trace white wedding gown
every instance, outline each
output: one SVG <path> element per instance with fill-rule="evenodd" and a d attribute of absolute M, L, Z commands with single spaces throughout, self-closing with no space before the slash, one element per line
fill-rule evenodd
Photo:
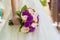
<path fill-rule="evenodd" d="M 49 14 L 43 7 L 39 1 L 40 0 L 19 0 L 19 4 L 18 2 L 19 6 L 19 8 L 22 8 L 23 5 L 28 5 L 26 6 L 31 7 L 35 9 L 36 9 L 37 13 L 38 15 L 39 13 L 40 19 L 39 26 L 35 32 L 33 33 L 26 34 L 19 32 L 18 33 L 18 28 L 20 27 L 14 26 L 9 26 L 7 21 L 7 23 L 6 23 L 4 27 L 0 33 L 0 40 L 60 40 L 59 37 L 59 35 L 57 29 L 56 30 L 55 26 L 51 25 L 53 24 L 51 17 L 50 18 Z M 10 14 L 10 16 L 9 19 L 11 16 Z"/>

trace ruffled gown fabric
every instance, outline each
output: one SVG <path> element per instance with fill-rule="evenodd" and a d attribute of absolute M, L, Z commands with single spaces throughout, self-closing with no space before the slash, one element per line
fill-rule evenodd
<path fill-rule="evenodd" d="M 37 29 L 34 33 L 31 33 L 25 34 L 21 32 L 18 32 L 18 28 L 20 27 L 16 26 L 10 26 L 9 27 L 8 22 L 2 30 L 0 34 L 0 40 L 60 40 L 58 32 L 56 28 L 54 28 L 56 27 L 52 25 L 53 23 L 51 17 L 50 18 L 49 14 L 43 7 L 39 1 L 40 0 L 20 0 L 18 4 L 19 4 L 19 8 L 22 8 L 22 6 L 27 5 L 28 7 L 32 7 L 32 8 L 36 9 L 37 13 L 38 15 L 39 13 L 39 16 L 40 20 L 39 25 Z M 11 15 L 10 16 L 11 18 Z"/>

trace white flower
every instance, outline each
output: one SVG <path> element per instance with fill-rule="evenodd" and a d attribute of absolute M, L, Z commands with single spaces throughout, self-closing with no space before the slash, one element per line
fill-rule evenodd
<path fill-rule="evenodd" d="M 24 33 L 29 32 L 29 27 L 22 27 L 21 29 L 21 33 L 22 32 Z"/>
<path fill-rule="evenodd" d="M 31 27 L 32 26 L 33 27 L 37 27 L 37 23 L 32 23 Z"/>
<path fill-rule="evenodd" d="M 34 13 L 33 9 L 29 8 L 28 10 L 31 15 L 34 15 L 35 11 Z"/>
<path fill-rule="evenodd" d="M 27 16 L 22 16 L 22 18 L 25 22 L 27 20 Z"/>
<path fill-rule="evenodd" d="M 33 16 L 34 23 L 37 23 L 37 17 L 35 17 Z"/>

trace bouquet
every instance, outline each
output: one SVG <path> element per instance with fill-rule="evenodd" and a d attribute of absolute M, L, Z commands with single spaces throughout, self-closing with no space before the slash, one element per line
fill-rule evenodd
<path fill-rule="evenodd" d="M 38 26 L 38 23 L 39 23 L 39 15 L 36 15 L 37 14 L 36 11 L 33 9 L 32 8 L 28 8 L 26 5 L 23 6 L 22 9 L 17 11 L 16 13 L 17 13 L 17 14 L 21 18 L 19 19 L 20 20 L 20 27 L 19 27 L 19 32 L 23 32 L 23 33 L 30 33 L 30 32 L 34 32 Z M 10 26 L 15 25 L 13 23 L 12 20 L 9 20 L 9 24 Z M 34 14 L 35 14 L 35 15 Z"/>

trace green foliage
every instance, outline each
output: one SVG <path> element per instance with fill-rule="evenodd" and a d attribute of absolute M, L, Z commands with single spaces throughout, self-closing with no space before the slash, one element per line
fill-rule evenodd
<path fill-rule="evenodd" d="M 24 5 L 21 10 L 21 13 L 24 9 L 25 10 L 29 8 L 25 5 Z"/>
<path fill-rule="evenodd" d="M 13 20 L 9 20 L 8 24 L 11 26 L 14 25 L 12 21 Z"/>
<path fill-rule="evenodd" d="M 19 32 L 20 32 L 22 27 L 24 24 L 24 23 L 21 17 L 21 12 L 24 10 L 28 9 L 26 5 L 24 5 L 21 10 L 22 11 L 18 12 L 18 15 L 20 15 L 20 25 Z"/>
<path fill-rule="evenodd" d="M 46 6 L 47 2 L 47 0 L 40 0 L 41 4 L 44 6 Z"/>
<path fill-rule="evenodd" d="M 20 17 L 21 17 L 21 13 L 18 9 L 18 11 L 16 11 L 16 14 Z"/>

